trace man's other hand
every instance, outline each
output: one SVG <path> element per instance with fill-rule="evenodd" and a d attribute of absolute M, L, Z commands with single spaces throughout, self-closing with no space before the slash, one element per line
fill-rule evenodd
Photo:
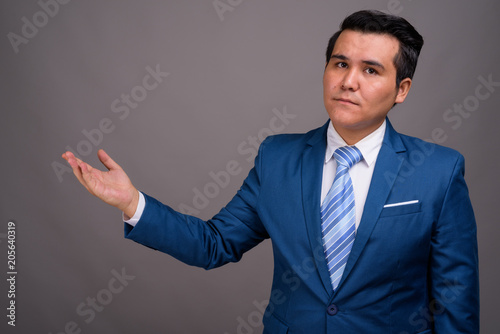
<path fill-rule="evenodd" d="M 89 192 L 103 201 L 123 211 L 126 216 L 131 217 L 133 216 L 137 208 L 139 197 L 138 191 L 132 184 L 129 178 L 122 168 L 102 149 L 98 151 L 98 157 L 108 171 L 104 172 L 94 168 L 81 160 L 75 157 L 73 153 L 68 151 L 61 155 L 69 164 L 78 180 Z"/>

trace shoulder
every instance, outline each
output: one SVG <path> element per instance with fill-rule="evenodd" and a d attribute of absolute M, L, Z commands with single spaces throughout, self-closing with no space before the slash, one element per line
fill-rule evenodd
<path fill-rule="evenodd" d="M 425 160 L 425 162 L 452 161 L 463 160 L 464 159 L 461 153 L 454 149 L 423 140 L 419 138 L 403 134 L 396 131 L 389 120 L 387 118 L 387 127 L 383 143 L 390 146 L 398 153 L 405 153 L 410 160 Z"/>
<path fill-rule="evenodd" d="M 464 157 L 461 153 L 454 149 L 433 143 L 411 136 L 399 134 L 406 151 L 403 154 L 404 158 L 402 161 L 402 169 L 406 171 L 412 171 L 411 174 L 420 172 L 428 176 L 432 174 L 432 179 L 436 180 L 442 177 L 447 180 L 454 175 L 464 175 L 465 171 L 465 162 Z"/>
<path fill-rule="evenodd" d="M 420 156 L 425 156 L 436 160 L 445 161 L 452 161 L 463 160 L 463 155 L 456 150 L 451 148 L 423 140 L 419 138 L 406 135 L 402 134 L 398 134 L 407 150 L 408 154 L 415 157 Z"/>
<path fill-rule="evenodd" d="M 320 127 L 304 133 L 291 133 L 272 135 L 267 137 L 261 144 L 260 151 L 273 152 L 284 154 L 291 152 L 301 152 L 306 147 L 322 140 L 326 142 L 326 126 L 324 125 Z"/>

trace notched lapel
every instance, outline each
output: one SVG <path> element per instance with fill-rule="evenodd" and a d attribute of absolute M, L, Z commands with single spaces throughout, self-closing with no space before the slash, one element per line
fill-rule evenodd
<path fill-rule="evenodd" d="M 321 227 L 320 206 L 321 191 L 323 167 L 326 149 L 326 134 L 329 122 L 329 120 L 322 128 L 318 129 L 308 141 L 308 145 L 303 152 L 302 161 L 302 177 L 301 175 L 303 209 L 305 216 L 305 222 L 311 249 L 311 255 L 314 259 L 317 268 L 326 292 L 329 295 L 332 291 L 331 285 L 322 243 Z"/>
<path fill-rule="evenodd" d="M 407 151 L 399 135 L 393 128 L 387 118 L 387 124 L 386 131 L 381 149 L 377 158 L 376 163 L 361 219 L 360 224 L 357 230 L 355 240 L 348 259 L 339 287 L 341 286 L 352 270 L 365 247 L 379 217 L 387 198 L 394 184 L 395 179 L 394 175 L 398 175 L 403 160 L 398 158 L 398 154 Z"/>

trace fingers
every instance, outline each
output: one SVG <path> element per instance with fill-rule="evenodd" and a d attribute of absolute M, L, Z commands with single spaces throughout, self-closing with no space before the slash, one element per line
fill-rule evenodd
<path fill-rule="evenodd" d="M 80 164 L 82 161 L 76 158 L 73 153 L 68 151 L 68 152 L 63 153 L 62 157 L 66 160 L 73 170 L 74 174 L 78 177 L 78 173 L 79 175 L 81 172 L 80 168 Z"/>
<path fill-rule="evenodd" d="M 64 153 L 63 152 L 62 156 L 71 166 L 72 167 L 77 167 L 80 163 L 84 162 L 83 161 L 75 156 L 72 152 L 68 151 Z"/>
<path fill-rule="evenodd" d="M 121 167 L 107 154 L 104 150 L 100 149 L 98 152 L 98 157 L 99 159 L 108 170 L 117 169 L 121 169 Z"/>
<path fill-rule="evenodd" d="M 95 187 L 95 181 L 91 172 L 94 168 L 82 161 L 80 164 L 81 174 L 81 180 L 79 177 L 79 180 L 84 186 L 91 194 L 95 195 L 94 189 Z"/>
<path fill-rule="evenodd" d="M 67 151 L 61 155 L 68 163 L 71 167 L 74 174 L 78 180 L 88 191 L 92 193 L 89 188 L 87 182 L 86 177 L 88 180 L 88 175 L 92 167 L 84 162 L 80 159 L 75 156 L 72 152 Z"/>

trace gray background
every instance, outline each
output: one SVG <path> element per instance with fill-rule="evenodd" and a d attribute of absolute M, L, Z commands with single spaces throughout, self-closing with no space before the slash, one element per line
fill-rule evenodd
<path fill-rule="evenodd" d="M 466 158 L 466 176 L 477 219 L 480 256 L 482 334 L 498 332 L 498 207 L 498 135 L 500 86 L 459 124 L 443 119 L 453 105 L 472 101 L 481 76 L 500 82 L 499 3 L 495 1 L 453 1 L 407 0 L 347 1 L 221 0 L 232 8 L 219 16 L 212 1 L 72 1 L 60 6 L 57 13 L 44 22 L 37 1 L 2 1 L 0 8 L 1 53 L 0 96 L 2 102 L 0 224 L 1 278 L 6 274 L 6 224 L 10 219 L 17 223 L 17 327 L 6 325 L 7 289 L 5 278 L 0 282 L 1 333 L 61 333 L 69 322 L 75 322 L 83 333 L 238 333 L 246 322 L 246 332 L 261 332 L 259 307 L 268 297 L 272 275 L 272 254 L 269 240 L 246 254 L 241 262 L 211 271 L 186 266 L 170 257 L 124 239 L 120 212 L 89 195 L 71 174 L 63 171 L 59 178 L 53 166 L 66 163 L 60 157 L 68 145 L 74 149 L 86 138 L 81 131 L 95 129 L 105 117 L 113 123 L 98 145 L 91 145 L 84 159 L 98 167 L 97 148 L 103 148 L 127 171 L 137 188 L 176 208 L 183 204 L 193 206 L 194 191 L 212 182 L 209 172 L 223 171 L 229 161 L 237 161 L 241 170 L 197 215 L 208 219 L 230 200 L 253 164 L 237 148 L 250 148 L 248 137 L 267 133 L 275 109 L 296 115 L 281 131 L 303 132 L 322 125 L 327 119 L 322 100 L 322 75 L 326 42 L 345 16 L 356 10 L 371 8 L 399 13 L 415 25 L 426 40 L 409 98 L 388 115 L 398 131 L 427 139 L 437 127 L 447 136 L 443 144 L 459 150 Z M 110 108 L 114 100 L 140 86 L 148 67 L 157 66 L 169 75 L 123 120 Z M 8 33 L 22 34 L 23 16 L 33 23 L 33 14 L 39 21 L 38 33 L 15 51 L 8 38 Z M 90 321 L 77 313 L 77 306 L 98 295 L 109 303 Z M 122 291 L 111 295 L 106 290 L 115 270 L 121 270 L 134 277 Z"/>

